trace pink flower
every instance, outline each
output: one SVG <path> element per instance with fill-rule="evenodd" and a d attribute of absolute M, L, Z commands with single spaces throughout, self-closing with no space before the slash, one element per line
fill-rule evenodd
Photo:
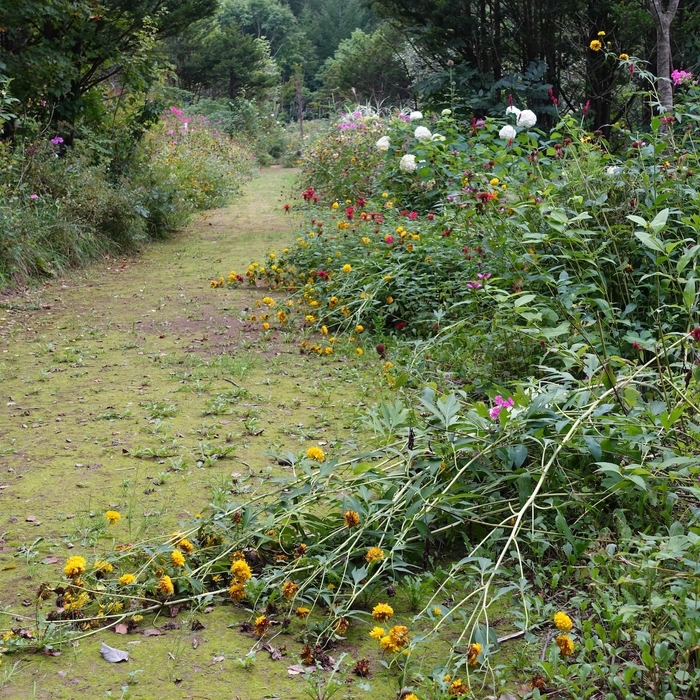
<path fill-rule="evenodd" d="M 502 410 L 512 408 L 514 405 L 514 399 L 510 397 L 508 399 L 504 399 L 500 395 L 494 396 L 494 405 L 489 411 L 489 415 L 493 420 L 497 420 Z"/>
<path fill-rule="evenodd" d="M 33 192 L 30 196 L 30 199 L 35 200 L 39 198 L 39 195 L 34 193 Z"/>
<path fill-rule="evenodd" d="M 415 220 L 417 217 L 418 219 L 418 213 L 414 211 L 413 211 L 408 214 L 408 218 L 412 220 Z"/>
<path fill-rule="evenodd" d="M 50 141 L 52 144 L 57 145 L 64 143 L 64 139 L 62 137 L 58 136 L 57 136 L 50 140 Z"/>
<path fill-rule="evenodd" d="M 484 280 L 488 280 L 492 275 L 491 273 L 478 273 L 477 276 L 477 278 Z"/>
<path fill-rule="evenodd" d="M 385 242 L 388 244 L 392 244 L 394 241 L 393 237 L 389 235 L 388 234 L 385 238 Z"/>
<path fill-rule="evenodd" d="M 478 282 L 474 281 L 469 281 L 466 286 L 471 289 L 475 289 L 474 290 L 482 288 L 482 284 Z"/>

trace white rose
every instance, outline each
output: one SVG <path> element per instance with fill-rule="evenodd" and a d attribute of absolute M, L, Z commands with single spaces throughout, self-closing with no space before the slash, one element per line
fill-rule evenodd
<path fill-rule="evenodd" d="M 401 171 L 408 173 L 412 173 L 416 171 L 418 166 L 417 165 L 415 155 L 411 154 L 405 154 L 400 161 L 399 167 Z"/>
<path fill-rule="evenodd" d="M 409 119 L 411 122 L 422 119 L 423 118 L 423 114 L 419 111 L 412 111 L 409 115 Z"/>
<path fill-rule="evenodd" d="M 381 151 L 387 151 L 390 145 L 390 140 L 388 136 L 384 136 L 377 140 L 376 144 L 376 148 Z"/>
<path fill-rule="evenodd" d="M 506 110 L 506 115 L 513 114 L 516 116 L 516 120 L 518 118 L 521 112 L 518 108 L 511 105 L 511 106 L 507 107 Z"/>
<path fill-rule="evenodd" d="M 510 125 L 505 125 L 499 132 L 499 138 L 508 141 L 512 140 L 516 137 L 517 133 L 515 129 Z"/>
<path fill-rule="evenodd" d="M 415 139 L 423 142 L 431 140 L 432 135 L 429 129 L 423 126 L 418 126 L 415 130 L 414 135 Z"/>
<path fill-rule="evenodd" d="M 537 118 L 534 112 L 530 110 L 523 110 L 517 117 L 516 121 L 517 125 L 527 129 L 532 128 L 537 122 Z"/>

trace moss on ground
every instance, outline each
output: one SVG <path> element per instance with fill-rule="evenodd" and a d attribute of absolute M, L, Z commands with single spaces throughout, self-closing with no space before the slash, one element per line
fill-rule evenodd
<path fill-rule="evenodd" d="M 244 270 L 250 260 L 293 239 L 292 225 L 282 212 L 282 191 L 291 185 L 295 172 L 273 169 L 263 171 L 232 206 L 206 214 L 171 240 L 155 244 L 138 258 L 106 258 L 74 276 L 0 298 L 0 376 L 4 393 L 0 413 L 0 601 L 5 612 L 0 628 L 35 626 L 35 591 L 42 581 L 61 581 L 63 561 L 73 553 L 95 556 L 116 544 L 166 534 L 212 502 L 263 487 L 267 479 L 286 472 L 274 455 L 320 443 L 330 455 L 353 451 L 364 441 L 355 424 L 356 408 L 376 400 L 381 378 L 380 358 L 312 357 L 298 354 L 299 337 L 274 331 L 264 334 L 246 319 L 261 291 L 210 289 L 209 280 L 233 269 Z M 121 697 L 127 685 L 130 698 L 153 698 L 165 691 L 172 697 L 302 698 L 306 681 L 287 674 L 287 666 L 298 663 L 300 622 L 272 642 L 288 651 L 279 662 L 260 652 L 248 670 L 242 662 L 257 640 L 235 629 L 249 614 L 233 606 L 181 613 L 176 622 L 182 627 L 159 636 L 119 635 L 105 629 L 63 648 L 60 656 L 29 655 L 6 657 L 0 670 L 1 698 Z M 396 680 L 374 662 L 373 691 L 393 698 Z M 99 655 L 100 642 L 131 651 L 128 664 L 107 664 Z M 347 664 L 367 652 L 366 630 L 349 635 Z M 102 513 L 110 507 L 123 513 L 120 523 L 105 529 Z M 196 633 L 188 628 L 192 615 L 206 626 Z M 149 619 L 141 627 L 162 627 L 166 619 Z M 349 685 L 347 698 L 365 694 Z M 17 660 L 17 674 L 8 673 Z"/>

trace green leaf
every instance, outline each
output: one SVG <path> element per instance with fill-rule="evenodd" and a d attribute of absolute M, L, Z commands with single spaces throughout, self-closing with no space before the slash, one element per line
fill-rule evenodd
<path fill-rule="evenodd" d="M 665 228 L 670 210 L 666 208 L 659 212 L 649 225 L 649 227 L 653 232 L 657 234 Z"/>
<path fill-rule="evenodd" d="M 666 252 L 664 247 L 662 243 L 659 239 L 652 235 L 646 232 L 642 231 L 635 231 L 634 235 L 647 247 L 663 254 Z"/>
<path fill-rule="evenodd" d="M 695 279 L 689 279 L 686 284 L 684 288 L 683 295 L 684 304 L 687 310 L 690 311 L 695 303 L 696 292 Z"/>

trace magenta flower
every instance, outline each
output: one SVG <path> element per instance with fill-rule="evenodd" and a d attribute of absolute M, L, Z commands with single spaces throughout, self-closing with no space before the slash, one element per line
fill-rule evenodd
<path fill-rule="evenodd" d="M 474 290 L 482 288 L 482 284 L 478 282 L 474 281 L 469 281 L 466 286 L 471 289 L 475 289 Z"/>
<path fill-rule="evenodd" d="M 499 395 L 494 397 L 494 406 L 489 410 L 489 414 L 492 420 L 497 420 L 502 410 L 512 408 L 514 405 L 514 399 L 510 397 L 506 399 Z"/>
<path fill-rule="evenodd" d="M 62 137 L 58 136 L 57 136 L 50 140 L 50 141 L 52 144 L 57 145 L 64 143 L 64 139 Z"/>
<path fill-rule="evenodd" d="M 387 244 L 391 244 L 394 242 L 394 238 L 392 236 L 388 235 L 385 237 L 385 241 Z"/>
<path fill-rule="evenodd" d="M 30 199 L 35 200 L 39 198 L 39 195 L 34 193 L 33 193 L 31 194 L 30 195 Z"/>
<path fill-rule="evenodd" d="M 492 275 L 491 273 L 478 273 L 477 276 L 477 278 L 484 280 L 488 280 Z"/>

